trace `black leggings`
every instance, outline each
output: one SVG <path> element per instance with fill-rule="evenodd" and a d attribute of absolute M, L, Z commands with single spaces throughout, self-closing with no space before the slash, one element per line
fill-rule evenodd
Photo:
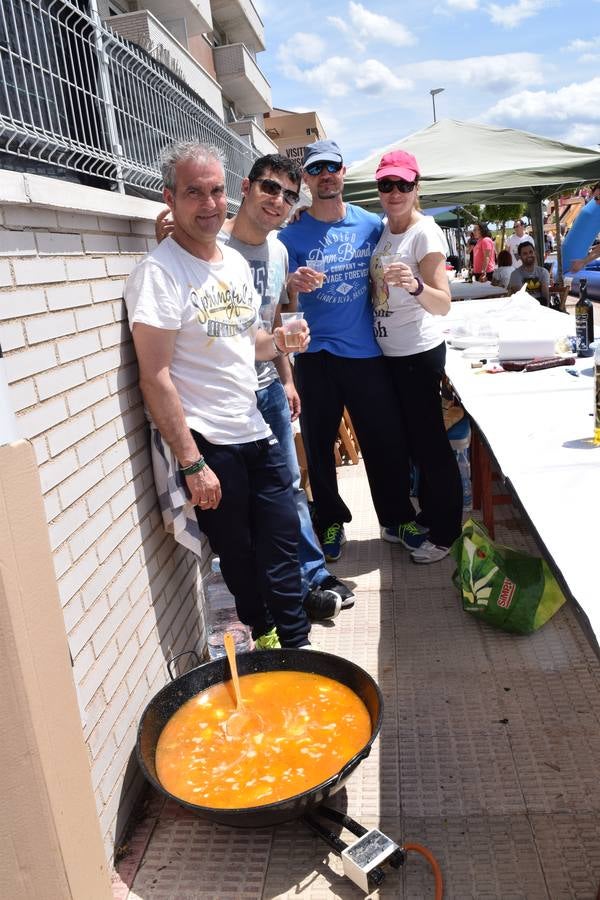
<path fill-rule="evenodd" d="M 440 393 L 446 355 L 446 346 L 443 341 L 438 347 L 417 354 L 401 357 L 386 357 L 385 361 L 395 389 L 408 439 L 411 458 L 419 468 L 419 501 L 421 509 L 419 521 L 430 528 L 430 541 L 441 546 L 450 546 L 460 533 L 462 522 L 462 484 L 456 458 L 448 439 L 443 418 Z"/>

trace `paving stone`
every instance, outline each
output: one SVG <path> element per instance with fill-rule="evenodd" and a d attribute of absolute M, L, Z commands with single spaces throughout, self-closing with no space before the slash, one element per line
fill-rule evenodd
<path fill-rule="evenodd" d="M 466 615 L 451 581 L 454 564 L 450 558 L 430 566 L 414 566 L 406 550 L 381 541 L 362 464 L 338 469 L 341 492 L 353 513 L 342 558 L 329 568 L 356 588 L 356 604 L 329 623 L 315 623 L 310 637 L 319 649 L 349 658 L 372 674 L 383 692 L 385 708 L 382 728 L 370 754 L 330 802 L 369 828 L 376 826 L 400 843 L 422 844 L 434 854 L 442 869 L 447 900 L 591 900 L 596 896 L 600 873 L 600 665 L 579 624 L 574 607 L 567 605 L 537 633 L 524 638 L 494 630 Z M 173 802 L 155 799 L 135 844 L 143 859 L 129 862 L 126 879 L 115 886 L 115 898 L 123 899 L 123 881 L 132 884 L 128 900 L 289 900 L 301 897 L 307 900 L 358 900 L 364 894 L 343 876 L 341 861 L 301 820 L 269 829 L 230 829 L 203 821 Z M 400 871 L 388 870 L 384 884 L 373 896 L 398 900 L 431 900 L 434 878 L 427 860 L 412 850 Z M 534 554 L 540 553 L 521 516 L 509 505 L 496 510 L 497 540 Z"/>

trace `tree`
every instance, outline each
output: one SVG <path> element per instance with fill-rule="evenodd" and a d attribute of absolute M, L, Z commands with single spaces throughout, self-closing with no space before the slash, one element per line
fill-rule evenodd
<path fill-rule="evenodd" d="M 487 204 L 482 207 L 478 204 L 471 204 L 463 207 L 470 213 L 482 221 L 490 221 L 500 224 L 501 234 L 501 241 L 500 246 L 503 247 L 505 243 L 505 234 L 506 222 L 512 220 L 516 220 L 522 217 L 526 211 L 526 204 L 520 203 L 513 203 L 511 204 Z"/>

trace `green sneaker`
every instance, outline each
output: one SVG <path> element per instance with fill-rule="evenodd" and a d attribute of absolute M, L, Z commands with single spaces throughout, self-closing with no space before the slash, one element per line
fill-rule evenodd
<path fill-rule="evenodd" d="M 321 544 L 325 561 L 332 562 L 339 560 L 342 552 L 341 547 L 346 541 L 343 524 L 339 523 L 333 523 L 321 533 Z"/>
<path fill-rule="evenodd" d="M 255 649 L 260 650 L 277 649 L 281 649 L 281 645 L 279 639 L 276 628 L 272 628 L 270 631 L 255 640 Z"/>

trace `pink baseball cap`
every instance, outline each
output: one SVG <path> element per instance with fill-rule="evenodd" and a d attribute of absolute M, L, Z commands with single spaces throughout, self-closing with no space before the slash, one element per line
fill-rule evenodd
<path fill-rule="evenodd" d="M 389 176 L 395 176 L 403 179 L 409 182 L 413 182 L 420 173 L 416 159 L 413 155 L 405 151 L 400 150 L 396 150 L 387 153 L 382 157 L 377 168 L 375 176 L 376 180 L 379 180 Z"/>

